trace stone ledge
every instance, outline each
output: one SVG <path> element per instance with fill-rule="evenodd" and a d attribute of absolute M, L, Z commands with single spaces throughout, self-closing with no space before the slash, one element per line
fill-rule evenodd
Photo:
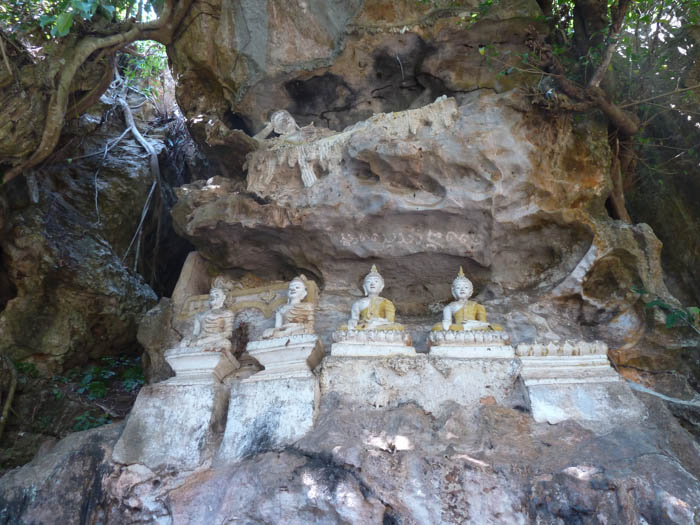
<path fill-rule="evenodd" d="M 497 344 L 493 345 L 485 345 L 481 346 L 475 345 L 468 346 L 452 345 L 439 345 L 430 347 L 429 355 L 437 357 L 459 359 L 483 359 L 494 358 L 513 359 L 515 355 L 513 348 L 509 345 L 502 345 Z"/>
<path fill-rule="evenodd" d="M 339 343 L 333 343 L 331 347 L 331 356 L 340 357 L 345 357 L 380 358 L 390 356 L 413 356 L 417 355 L 414 347 L 395 343 L 361 343 L 341 342 Z"/>

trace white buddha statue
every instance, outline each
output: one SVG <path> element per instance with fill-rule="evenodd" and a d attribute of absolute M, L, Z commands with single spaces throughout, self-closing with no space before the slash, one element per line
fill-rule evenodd
<path fill-rule="evenodd" d="M 309 296 L 309 291 L 307 286 L 308 280 L 303 276 L 293 278 L 290 282 L 287 293 L 288 298 L 287 303 L 279 308 L 275 313 L 275 327 L 265 330 L 262 336 L 262 339 L 276 338 L 301 334 L 312 334 L 314 330 L 314 312 L 315 304 L 312 297 Z"/>
<path fill-rule="evenodd" d="M 363 330 L 386 331 L 404 331 L 404 326 L 395 322 L 395 308 L 392 302 L 379 295 L 384 287 L 384 281 L 374 264 L 363 281 L 363 289 L 366 297 L 357 301 L 352 305 L 350 318 L 347 325 L 341 326 L 340 330 Z"/>
<path fill-rule="evenodd" d="M 182 348 L 193 347 L 210 350 L 231 349 L 231 339 L 233 330 L 234 314 L 223 306 L 226 299 L 226 290 L 220 287 L 215 286 L 210 289 L 209 300 L 209 309 L 195 317 L 192 335 L 183 339 L 178 346 Z"/>

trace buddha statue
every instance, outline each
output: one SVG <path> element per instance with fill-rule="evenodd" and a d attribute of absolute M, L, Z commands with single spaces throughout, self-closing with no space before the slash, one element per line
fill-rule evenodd
<path fill-rule="evenodd" d="M 379 295 L 384 287 L 384 281 L 374 264 L 363 281 L 363 289 L 366 297 L 354 302 L 351 309 L 351 316 L 346 326 L 341 326 L 340 330 L 363 330 L 386 331 L 404 331 L 403 325 L 394 322 L 395 316 L 395 308 L 392 302 Z"/>
<path fill-rule="evenodd" d="M 452 284 L 452 293 L 455 300 L 446 306 L 443 310 L 443 321 L 434 325 L 432 331 L 468 331 L 491 330 L 502 331 L 501 325 L 492 325 L 487 322 L 486 311 L 483 306 L 475 302 L 467 300 L 471 297 L 473 290 L 473 286 L 471 282 L 465 275 L 461 266 L 459 272 Z"/>
<path fill-rule="evenodd" d="M 177 347 L 183 348 L 192 347 L 214 350 L 230 349 L 231 345 L 230 339 L 232 335 L 234 315 L 230 310 L 223 308 L 226 297 L 226 291 L 220 287 L 215 286 L 210 289 L 209 300 L 209 309 L 195 317 L 192 336 L 184 338 Z"/>
<path fill-rule="evenodd" d="M 287 303 L 279 308 L 275 313 L 275 327 L 268 329 L 263 332 L 262 339 L 269 339 L 301 334 L 312 334 L 314 330 L 314 313 L 315 303 L 314 298 L 310 296 L 307 284 L 308 280 L 303 276 L 293 278 L 290 282 L 287 293 L 288 298 Z"/>

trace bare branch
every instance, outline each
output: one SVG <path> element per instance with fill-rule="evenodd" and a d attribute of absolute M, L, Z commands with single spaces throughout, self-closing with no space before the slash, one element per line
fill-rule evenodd
<path fill-rule="evenodd" d="M 629 6 L 630 0 L 618 0 L 617 4 L 612 7 L 613 19 L 608 39 L 609 42 L 604 53 L 602 60 L 588 84 L 589 87 L 598 87 L 603 79 L 607 71 L 613 55 L 617 47 L 620 33 L 625 16 Z"/>

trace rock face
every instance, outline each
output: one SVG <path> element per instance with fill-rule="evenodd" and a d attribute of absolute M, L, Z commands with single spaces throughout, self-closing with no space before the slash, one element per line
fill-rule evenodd
<path fill-rule="evenodd" d="M 516 58 L 515 53 L 527 51 L 524 42 L 527 28 L 541 12 L 534 0 L 495 3 L 474 27 L 468 29 L 464 20 L 479 6 L 476 0 L 420 3 L 413 0 L 353 0 L 341 2 L 272 0 L 235 2 L 217 0 L 197 3 L 186 28 L 168 52 L 178 79 L 178 103 L 189 120 L 192 134 L 227 175 L 240 178 L 240 167 L 250 146 L 244 132 L 258 132 L 273 109 L 286 109 L 303 125 L 312 122 L 337 130 L 380 112 L 395 111 L 424 105 L 440 95 L 482 88 L 505 90 L 523 81 L 523 74 L 498 75 L 501 65 L 486 64 L 479 47 L 491 42 L 495 53 L 508 50 L 514 54 L 501 57 L 507 67 Z"/>
<path fill-rule="evenodd" d="M 607 146 L 602 146 L 604 130 L 594 122 L 575 123 L 567 117 L 550 118 L 531 110 L 515 92 L 501 95 L 479 93 L 444 99 L 417 110 L 376 116 L 338 133 L 317 133 L 311 128 L 268 141 L 248 159 L 248 193 L 239 192 L 226 178 L 181 188 L 173 216 L 176 229 L 220 267 L 249 270 L 268 277 L 284 275 L 293 268 L 316 278 L 324 287 L 317 327 L 328 347 L 328 335 L 341 322 L 370 264 L 376 262 L 387 283 L 384 294 L 396 304 L 399 315 L 408 316 L 418 349 L 425 338 L 425 325 L 435 323 L 428 306 L 449 299 L 449 284 L 461 264 L 479 292 L 478 299 L 509 332 L 515 342 L 555 337 L 601 337 L 614 347 L 624 344 L 643 324 L 632 288 L 636 282 L 666 297 L 659 260 L 660 244 L 646 225 L 631 226 L 609 220 L 603 206 L 609 190 Z M 301 183 L 303 165 L 313 170 L 317 180 L 310 188 Z M 618 322 L 624 312 L 628 321 Z"/>
<path fill-rule="evenodd" d="M 104 144 L 122 133 L 114 131 L 124 126 L 116 119 L 108 119 L 101 124 L 102 112 L 114 106 L 106 96 L 104 102 L 82 117 L 79 126 L 80 134 L 89 134 L 78 153 L 94 155 L 49 170 L 41 177 L 17 180 L 4 187 L 1 198 L 6 202 L 0 248 L 2 264 L 16 292 L 0 313 L 0 349 L 16 360 L 30 360 L 43 373 L 56 372 L 101 356 L 134 349 L 137 324 L 142 314 L 155 303 L 156 296 L 143 279 L 124 265 L 133 260 L 133 253 L 126 263 L 122 261 L 136 229 L 152 178 L 141 148 L 132 138 L 126 137 L 103 159 Z"/>
<path fill-rule="evenodd" d="M 199 524 L 242 521 L 248 523 L 477 523 L 601 523 L 695 523 L 700 507 L 700 484 L 695 473 L 700 472 L 696 445 L 657 399 L 639 395 L 650 417 L 610 428 L 583 428 L 573 421 L 556 424 L 536 423 L 524 407 L 495 403 L 493 399 L 483 398 L 480 407 L 445 406 L 440 414 L 425 411 L 410 402 L 394 408 L 373 409 L 330 396 L 323 402 L 314 427 L 294 445 L 271 451 L 263 446 L 244 461 L 202 467 L 192 473 L 170 468 L 154 471 L 140 464 L 120 465 L 106 460 L 120 429 L 113 426 L 78 434 L 63 441 L 42 458 L 0 479 L 0 498 L 3 523 L 73 523 L 77 522 Z M 90 469 L 75 476 L 77 467 Z"/>
<path fill-rule="evenodd" d="M 0 523 L 26 523 L 45 524 L 56 523 L 73 524 L 88 523 L 100 515 L 103 498 L 103 481 L 112 471 L 114 466 L 109 459 L 112 448 L 121 431 L 121 426 L 116 424 L 98 429 L 76 433 L 61 441 L 50 451 L 20 469 L 9 472 L 0 481 Z"/>

